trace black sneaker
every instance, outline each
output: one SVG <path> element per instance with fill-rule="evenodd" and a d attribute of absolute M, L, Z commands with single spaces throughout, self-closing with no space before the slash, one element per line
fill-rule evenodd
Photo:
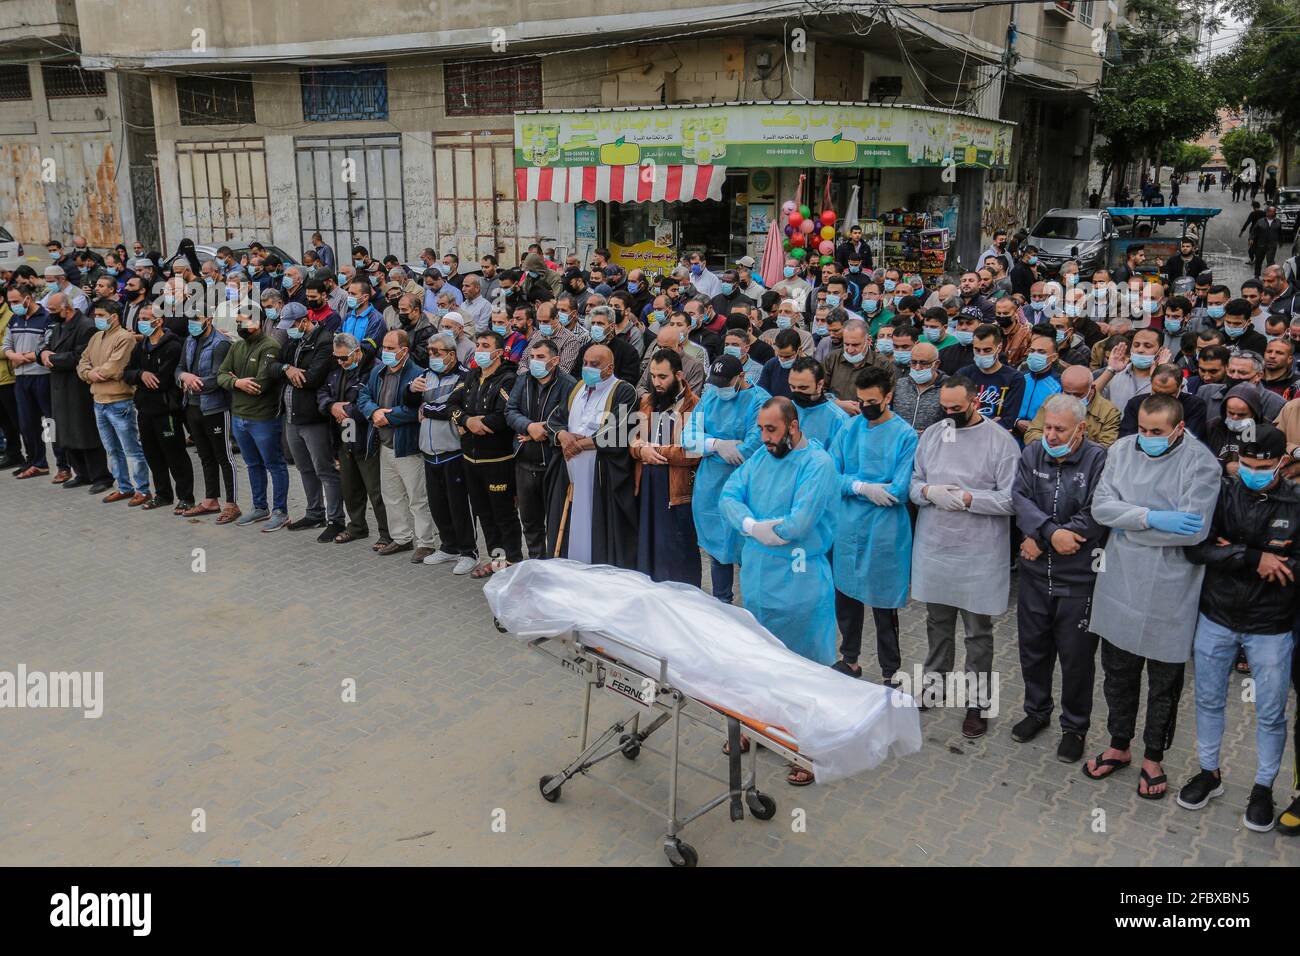
<path fill-rule="evenodd" d="M 1011 732 L 1012 739 L 1020 743 L 1029 742 L 1049 725 L 1049 721 L 1044 719 L 1032 716 L 1026 716 L 1014 726 Z"/>
<path fill-rule="evenodd" d="M 1057 759 L 1062 762 L 1071 763 L 1079 761 L 1083 756 L 1085 741 L 1084 735 L 1076 732 L 1064 731 L 1057 749 Z"/>
<path fill-rule="evenodd" d="M 859 665 L 855 671 L 854 666 L 843 660 L 839 660 L 834 664 L 830 666 L 832 670 L 856 679 L 862 677 L 862 671 Z"/>
<path fill-rule="evenodd" d="M 286 526 L 288 530 L 293 531 L 317 528 L 324 528 L 326 525 L 326 519 L 322 518 L 318 519 L 314 519 L 304 516 L 304 517 L 287 522 Z"/>
<path fill-rule="evenodd" d="M 336 536 L 345 530 L 345 525 L 338 523 L 327 523 L 321 533 L 316 540 L 319 543 L 329 543 L 333 542 Z"/>
<path fill-rule="evenodd" d="M 1254 784 L 1249 799 L 1247 808 L 1243 816 L 1243 823 L 1250 830 L 1261 833 L 1271 831 L 1275 826 L 1274 813 L 1274 803 L 1271 789 L 1259 784 Z"/>
<path fill-rule="evenodd" d="M 1179 806 L 1189 810 L 1198 810 L 1204 808 L 1212 798 L 1220 797 L 1225 792 L 1220 775 L 1214 771 L 1203 769 L 1181 788 L 1176 798 Z M 1270 827 L 1271 825 L 1271 797 L 1270 799 Z"/>

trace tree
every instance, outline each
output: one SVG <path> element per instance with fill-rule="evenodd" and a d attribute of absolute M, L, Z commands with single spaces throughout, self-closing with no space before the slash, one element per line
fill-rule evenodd
<path fill-rule="evenodd" d="M 1220 141 L 1220 149 L 1228 169 L 1234 174 L 1239 174 L 1247 158 L 1262 170 L 1275 151 L 1274 138 L 1268 133 L 1251 130 L 1245 127 L 1238 127 L 1223 135 Z"/>
<path fill-rule="evenodd" d="M 1200 169 L 1209 163 L 1213 155 L 1210 149 L 1198 145 L 1181 142 L 1175 142 L 1168 145 L 1161 150 L 1162 165 L 1170 166 L 1176 174 L 1180 174 Z"/>
<path fill-rule="evenodd" d="M 1126 7 L 1129 18 L 1117 27 L 1121 52 L 1115 61 L 1108 63 L 1095 107 L 1096 130 L 1108 140 L 1097 156 L 1104 161 L 1103 182 L 1114 169 L 1117 189 L 1130 163 L 1157 160 L 1164 145 L 1192 140 L 1217 127 L 1218 111 L 1228 100 L 1216 77 L 1195 62 L 1198 26 L 1214 31 L 1218 24 L 1210 0 L 1129 0 Z"/>

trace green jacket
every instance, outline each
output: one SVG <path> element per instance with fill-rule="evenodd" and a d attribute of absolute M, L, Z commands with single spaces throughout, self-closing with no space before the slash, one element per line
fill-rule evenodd
<path fill-rule="evenodd" d="M 246 419 L 266 421 L 279 417 L 283 383 L 278 383 L 270 377 L 270 366 L 279 355 L 280 347 L 277 341 L 268 335 L 260 335 L 252 340 L 236 339 L 229 349 L 218 372 L 218 385 L 232 392 L 232 415 Z M 251 395 L 234 387 L 236 379 L 253 377 L 263 390 L 259 395 Z"/>

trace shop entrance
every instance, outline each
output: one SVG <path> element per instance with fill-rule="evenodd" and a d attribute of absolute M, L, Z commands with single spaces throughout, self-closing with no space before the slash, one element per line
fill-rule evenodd
<path fill-rule="evenodd" d="M 672 250 L 680 257 L 697 251 L 704 254 L 711 269 L 719 270 L 730 267 L 740 257 L 746 255 L 747 206 L 737 198 L 745 195 L 748 184 L 748 173 L 744 170 L 728 170 L 722 189 L 722 199 L 685 202 L 601 203 L 606 211 L 606 246 L 632 247 L 645 243 Z"/>

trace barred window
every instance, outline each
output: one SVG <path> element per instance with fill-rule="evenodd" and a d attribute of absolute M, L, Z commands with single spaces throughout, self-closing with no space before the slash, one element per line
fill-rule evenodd
<path fill-rule="evenodd" d="M 445 111 L 448 116 L 463 116 L 508 114 L 516 110 L 542 108 L 542 82 L 541 61 L 537 59 L 523 59 L 504 63 L 488 60 L 460 61 L 447 62 L 444 66 Z"/>
<path fill-rule="evenodd" d="M 309 121 L 378 120 L 388 119 L 388 98 L 386 65 L 352 68 L 332 68 L 313 67 L 300 69 L 300 75 L 304 118 Z"/>
<path fill-rule="evenodd" d="M 86 71 L 76 64 L 67 63 L 41 64 L 46 98 L 71 98 L 106 95 L 105 74 L 101 72 Z"/>
<path fill-rule="evenodd" d="M 31 91 L 29 70 L 27 64 L 13 64 L 9 65 L 0 65 L 0 101 L 18 101 L 31 99 Z"/>
<path fill-rule="evenodd" d="M 255 115 L 252 74 L 233 74 L 216 76 L 183 76 L 175 79 L 181 125 L 190 126 L 255 123 Z"/>

